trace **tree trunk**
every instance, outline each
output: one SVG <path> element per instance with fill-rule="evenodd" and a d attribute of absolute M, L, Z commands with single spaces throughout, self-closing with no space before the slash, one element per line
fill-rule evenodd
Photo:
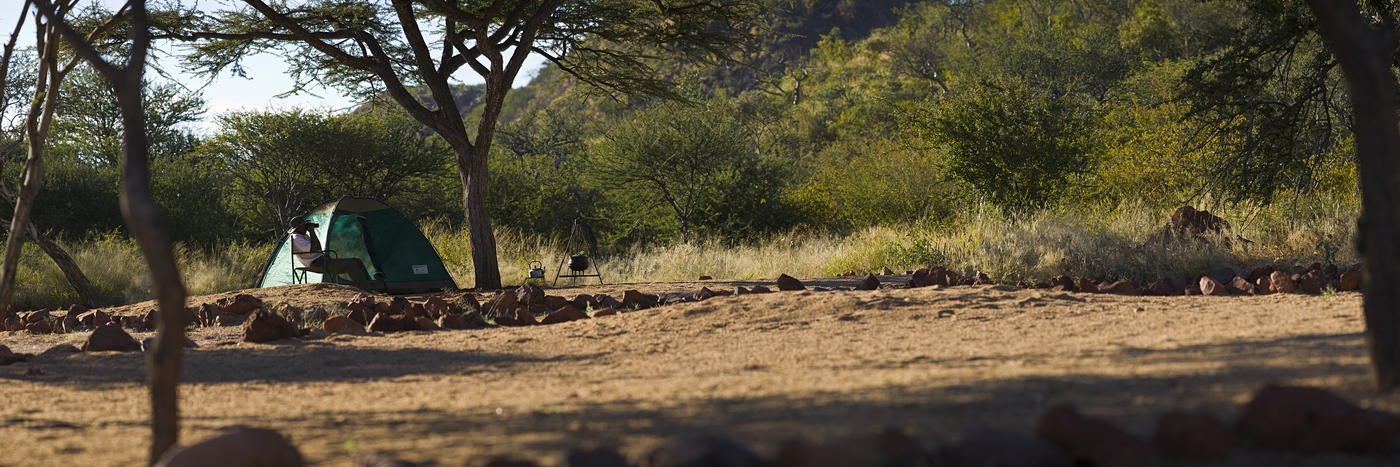
<path fill-rule="evenodd" d="M 481 146 L 472 148 L 455 149 L 458 168 L 463 188 L 464 214 L 472 250 L 473 265 L 475 276 L 474 287 L 479 290 L 500 289 L 502 284 L 497 257 L 497 247 L 486 204 L 488 178 L 487 159 Z"/>
<path fill-rule="evenodd" d="M 38 120 L 53 113 L 40 107 L 56 105 L 56 89 L 51 89 L 45 94 L 45 82 L 47 73 L 40 71 L 37 85 L 40 93 L 34 100 L 28 116 L 27 131 L 29 149 L 27 158 L 22 170 L 18 192 L 10 225 L 23 226 L 29 225 L 30 208 L 39 189 L 42 176 L 42 162 L 45 138 L 41 129 L 47 126 Z M 5 246 L 3 262 L 3 267 L 0 271 L 0 315 L 9 310 L 13 294 L 18 262 L 25 235 L 24 229 L 10 229 Z M 45 67 L 41 64 L 41 71 Z"/>
<path fill-rule="evenodd" d="M 82 302 L 89 307 L 97 307 L 95 287 L 68 253 L 64 249 L 42 234 L 31 221 L 25 231 L 28 237 L 36 243 L 54 262 L 78 294 Z M 11 225 L 8 221 L 0 220 L 0 227 L 9 230 Z"/>
<path fill-rule="evenodd" d="M 1361 14 L 1354 0 L 1307 0 L 1316 16 L 1324 37 L 1335 54 L 1344 73 L 1354 111 L 1355 137 L 1363 200 L 1363 212 L 1359 227 L 1357 245 L 1363 261 L 1363 301 L 1368 346 L 1378 388 L 1386 392 L 1400 384 L 1400 240 L 1400 110 L 1397 106 L 1397 90 L 1391 65 L 1396 47 L 1396 34 L 1394 30 L 1373 28 Z"/>

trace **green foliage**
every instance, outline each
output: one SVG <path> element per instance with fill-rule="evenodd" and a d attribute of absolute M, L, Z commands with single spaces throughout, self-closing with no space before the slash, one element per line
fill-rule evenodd
<path fill-rule="evenodd" d="M 1091 133 L 1094 122 L 1090 111 L 1072 99 L 1059 97 L 1014 80 L 982 83 L 967 91 L 953 95 L 924 120 L 915 120 L 915 124 L 923 128 L 931 140 L 947 147 L 949 173 L 971 185 L 979 195 L 1005 210 L 1016 211 L 1049 207 L 1073 188 L 1074 177 L 1087 171 L 1088 154 L 1092 149 Z"/>

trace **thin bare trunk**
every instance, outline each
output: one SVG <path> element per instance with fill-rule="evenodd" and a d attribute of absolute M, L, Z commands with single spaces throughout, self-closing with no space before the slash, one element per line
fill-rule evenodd
<path fill-rule="evenodd" d="M 1363 303 L 1368 345 L 1378 388 L 1387 392 L 1400 384 L 1400 286 L 1400 227 L 1400 110 L 1397 106 L 1397 88 L 1391 66 L 1397 41 L 1396 31 L 1387 28 L 1376 29 L 1362 16 L 1354 0 L 1307 0 L 1316 16 L 1324 37 L 1336 56 L 1345 75 L 1355 117 L 1355 136 L 1363 200 L 1363 213 L 1358 232 L 1358 245 L 1363 261 Z"/>
<path fill-rule="evenodd" d="M 123 144 L 120 206 L 128 228 L 136 239 L 148 264 L 160 313 L 155 350 L 148 353 L 148 380 L 151 392 L 152 436 L 148 460 L 153 465 L 164 452 L 177 443 L 179 434 L 178 391 L 181 358 L 186 338 L 184 333 L 185 319 L 184 307 L 186 295 L 161 211 L 151 196 L 145 114 L 142 92 L 142 77 L 150 40 L 144 0 L 133 0 L 129 2 L 130 40 L 126 65 L 119 68 L 106 61 L 92 45 L 58 17 L 46 0 L 36 0 L 36 4 L 71 47 L 112 85 L 122 118 Z"/>
<path fill-rule="evenodd" d="M 37 228 L 31 221 L 25 231 L 28 238 L 36 243 L 54 262 L 78 294 L 81 301 L 89 307 L 97 307 L 95 287 L 68 253 L 60 246 L 44 235 Z M 11 226 L 10 221 L 0 220 L 0 227 L 10 231 Z"/>

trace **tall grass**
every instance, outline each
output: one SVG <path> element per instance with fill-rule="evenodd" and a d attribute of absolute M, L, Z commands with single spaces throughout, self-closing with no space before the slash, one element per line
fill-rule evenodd
<path fill-rule="evenodd" d="M 744 244 L 709 238 L 674 244 L 638 245 L 606 252 L 594 260 L 607 283 L 692 280 L 703 275 L 721 279 L 770 279 L 784 273 L 803 278 L 889 268 L 899 271 L 944 264 L 967 275 L 980 270 L 999 282 L 1042 281 L 1059 274 L 1142 281 L 1198 275 L 1223 266 L 1242 268 L 1266 263 L 1301 264 L 1325 261 L 1329 249 L 1337 265 L 1359 262 L 1353 242 L 1360 202 L 1353 197 L 1311 197 L 1264 206 L 1236 205 L 1215 211 L 1234 225 L 1233 234 L 1205 242 L 1166 244 L 1152 241 L 1171 213 L 1137 205 L 1050 211 L 1015 218 L 989 208 L 973 209 L 950 221 L 932 225 L 866 228 L 848 235 L 791 232 Z M 152 292 L 145 264 L 134 241 L 115 235 L 64 245 L 98 289 L 102 306 L 150 300 Z M 213 251 L 180 246 L 176 249 L 186 286 L 193 296 L 252 287 L 273 246 L 232 243 Z M 551 280 L 568 254 L 563 237 L 526 234 L 500 227 L 496 232 L 500 272 L 506 285 L 523 283 L 534 261 L 541 262 Z M 59 270 L 34 245 L 27 245 L 21 258 L 15 301 L 20 308 L 58 307 L 79 301 Z M 474 283 L 470 244 L 465 231 L 440 222 L 427 222 L 420 226 L 442 257 L 457 283 L 466 288 Z"/>

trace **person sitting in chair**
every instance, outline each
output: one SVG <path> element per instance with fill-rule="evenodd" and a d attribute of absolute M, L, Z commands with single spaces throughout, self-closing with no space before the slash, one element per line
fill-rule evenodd
<path fill-rule="evenodd" d="M 322 246 L 314 231 L 318 224 L 307 222 L 303 216 L 297 216 L 290 221 L 290 229 L 292 253 L 307 271 L 336 275 L 348 274 L 356 287 L 364 291 L 373 291 L 366 269 L 362 261 L 357 258 L 330 258 L 322 252 Z"/>

